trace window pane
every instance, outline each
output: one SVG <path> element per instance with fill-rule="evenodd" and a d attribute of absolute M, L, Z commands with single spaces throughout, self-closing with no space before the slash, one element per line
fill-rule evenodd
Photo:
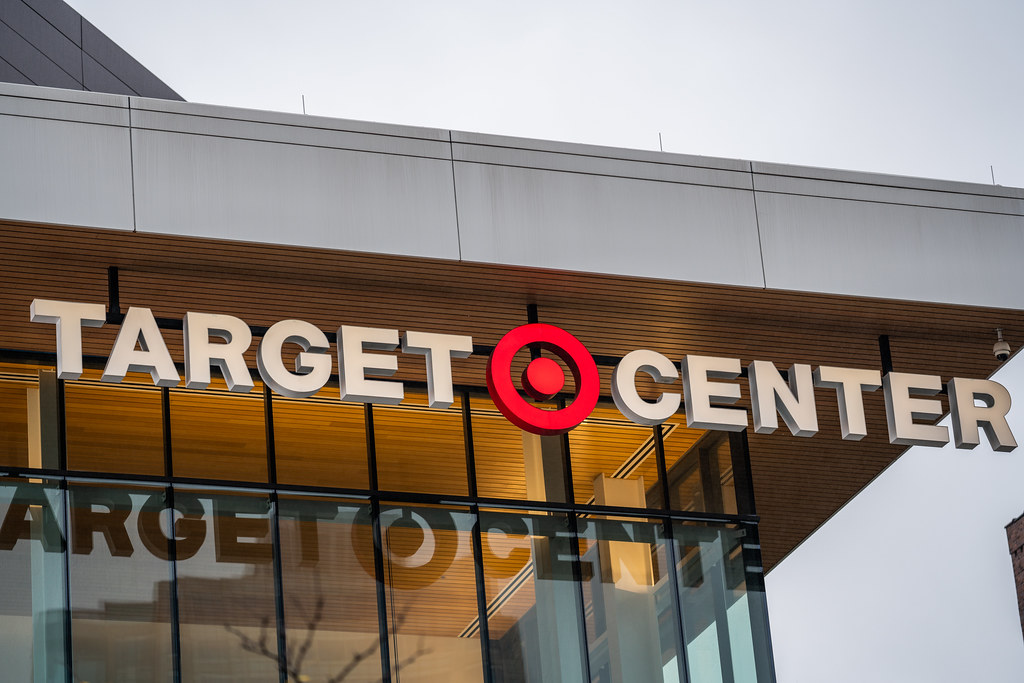
<path fill-rule="evenodd" d="M 262 387 L 258 385 L 248 394 L 227 392 L 222 380 L 216 380 L 205 390 L 171 389 L 170 396 L 174 476 L 245 481 L 267 481 L 266 432 Z"/>
<path fill-rule="evenodd" d="M 648 507 L 648 499 L 653 496 L 660 500 L 655 442 L 652 428 L 638 425 L 626 419 L 613 404 L 598 404 L 589 418 L 569 433 L 575 500 L 579 503 L 592 503 L 630 507 Z M 615 497 L 607 498 L 608 490 L 602 491 L 602 481 L 609 478 L 632 481 L 634 486 L 629 489 L 620 486 Z"/>
<path fill-rule="evenodd" d="M 166 534 L 169 515 L 165 509 L 163 490 L 73 484 L 70 488 L 71 551 L 70 560 L 70 583 L 72 618 L 73 664 L 75 679 L 83 681 L 171 681 L 173 669 L 170 618 L 170 568 Z"/>
<path fill-rule="evenodd" d="M 564 467 L 564 454 L 561 436 L 539 436 L 523 431 L 507 420 L 486 396 L 471 396 L 473 427 L 474 458 L 476 467 L 478 492 L 481 497 L 566 502 Z"/>
<path fill-rule="evenodd" d="M 537 515 L 482 511 L 480 515 L 484 574 L 493 675 L 495 681 L 521 681 L 527 683 L 550 681 L 578 681 L 584 679 L 584 642 L 579 588 L 574 579 L 573 567 L 572 534 L 566 515 Z"/>
<path fill-rule="evenodd" d="M 285 616 L 291 680 L 327 681 L 334 680 L 349 683 L 376 683 L 381 677 L 378 616 L 371 519 L 368 505 L 337 500 L 296 498 L 280 499 L 280 519 Z"/>
<path fill-rule="evenodd" d="M 278 482 L 286 484 L 325 486 L 365 489 L 369 487 L 368 466 L 365 433 L 364 405 L 340 402 L 336 388 L 323 390 L 315 397 L 304 399 L 286 399 L 275 395 L 272 400 L 274 420 L 275 453 Z"/>
<path fill-rule="evenodd" d="M 736 514 L 737 510 L 729 436 L 725 432 L 697 432 L 699 438 L 694 438 L 694 430 L 678 428 L 666 434 L 664 439 L 670 492 L 670 507 L 677 510 Z"/>
<path fill-rule="evenodd" d="M 164 474 L 163 431 L 161 391 L 152 385 L 150 376 L 131 373 L 122 384 L 115 385 L 98 382 L 99 371 L 87 371 L 81 380 L 65 382 L 65 403 L 67 456 L 69 469 L 133 474 L 160 475 Z M 133 379 L 150 386 L 128 386 Z"/>
<path fill-rule="evenodd" d="M 626 520 L 590 517 L 579 521 L 580 550 L 585 569 L 584 600 L 586 607 L 588 645 L 592 680 L 601 682 L 678 681 L 680 672 L 677 609 L 667 559 L 667 543 L 663 537 L 661 524 L 642 520 Z"/>
<path fill-rule="evenodd" d="M 759 672 L 767 672 L 767 654 L 755 645 L 754 630 L 763 630 L 763 588 L 748 594 L 742 545 L 744 536 L 743 529 L 707 527 L 678 523 L 672 528 L 680 559 L 677 574 L 680 588 L 685 639 L 691 680 L 715 682 L 768 680 L 758 678 Z"/>
<path fill-rule="evenodd" d="M 199 683 L 218 683 L 229 680 L 274 683 L 278 681 L 276 617 L 271 538 L 271 521 L 269 501 L 266 497 L 198 492 L 176 489 L 175 498 L 182 679 Z"/>
<path fill-rule="evenodd" d="M 381 490 L 406 491 L 468 495 L 466 467 L 465 444 L 462 424 L 461 403 L 459 399 L 448 409 L 426 408 L 426 395 L 407 391 L 405 401 L 399 406 L 374 405 L 373 409 L 374 433 L 378 473 L 378 483 Z"/>
<path fill-rule="evenodd" d="M 0 480 L 0 567 L 3 571 L 3 580 L 0 584 L 0 658 L 4 680 L 63 682 L 66 675 L 64 653 L 64 617 L 66 612 L 64 594 L 64 501 L 56 482 L 36 483 L 25 481 Z"/>
<path fill-rule="evenodd" d="M 383 545 L 392 677 L 405 683 L 475 683 L 483 680 L 479 634 L 469 631 L 478 614 L 470 530 L 475 518 L 465 511 L 436 507 L 384 507 L 380 519 Z"/>
<path fill-rule="evenodd" d="M 15 467 L 30 467 L 29 455 L 30 439 L 39 440 L 38 412 L 39 406 L 38 381 L 34 371 L 14 366 L 0 366 L 0 465 Z M 30 435 L 30 421 L 33 421 L 33 434 Z M 35 467 L 41 466 L 37 461 Z M 32 415 L 33 411 L 35 415 L 34 421 Z"/>

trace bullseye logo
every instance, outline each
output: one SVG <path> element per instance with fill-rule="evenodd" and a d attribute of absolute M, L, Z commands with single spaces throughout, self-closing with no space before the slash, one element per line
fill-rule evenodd
<path fill-rule="evenodd" d="M 490 396 L 501 413 L 511 422 L 523 430 L 540 435 L 555 435 L 564 433 L 574 428 L 590 415 L 597 403 L 600 392 L 600 381 L 595 361 L 581 342 L 565 330 L 548 324 L 535 323 L 518 327 L 505 334 L 495 347 L 488 361 L 486 379 Z M 512 365 L 514 356 L 525 347 L 535 347 L 549 351 L 563 361 L 573 374 L 577 395 L 567 407 L 556 410 L 545 410 L 530 403 L 519 394 L 512 377 Z M 564 371 L 553 359 L 538 356 L 530 362 L 521 378 L 523 388 L 528 395 L 539 401 L 552 398 L 563 388 L 565 381 Z"/>

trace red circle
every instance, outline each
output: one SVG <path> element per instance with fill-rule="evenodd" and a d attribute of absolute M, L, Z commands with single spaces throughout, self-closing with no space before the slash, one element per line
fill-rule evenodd
<path fill-rule="evenodd" d="M 525 431 L 540 435 L 557 435 L 571 430 L 588 417 L 596 405 L 600 391 L 600 381 L 596 364 L 584 345 L 571 334 L 558 327 L 541 323 L 534 323 L 515 328 L 504 335 L 495 347 L 488 361 L 486 376 L 489 393 L 499 411 L 511 422 Z M 539 408 L 526 401 L 518 392 L 512 380 L 511 367 L 515 354 L 528 345 L 535 345 L 556 355 L 571 369 L 578 394 L 566 408 L 551 411 Z"/>
<path fill-rule="evenodd" d="M 530 396 L 537 400 L 548 400 L 561 391 L 565 384 L 565 376 L 561 367 L 554 361 L 545 357 L 537 357 L 529 363 L 522 376 L 523 387 Z"/>

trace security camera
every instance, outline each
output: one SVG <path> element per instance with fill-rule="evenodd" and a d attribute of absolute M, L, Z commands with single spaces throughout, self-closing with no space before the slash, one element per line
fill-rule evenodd
<path fill-rule="evenodd" d="M 1002 339 L 1002 328 L 996 329 L 997 335 L 997 341 L 993 347 L 993 353 L 997 360 L 1001 362 L 1006 361 L 1010 355 L 1011 349 L 1008 343 Z"/>

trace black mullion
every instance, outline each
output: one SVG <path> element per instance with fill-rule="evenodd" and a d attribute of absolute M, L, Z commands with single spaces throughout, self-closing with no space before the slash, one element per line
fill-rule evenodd
<path fill-rule="evenodd" d="M 482 550 L 482 533 L 480 523 L 479 506 L 473 505 L 470 512 L 474 515 L 474 521 L 472 529 L 472 545 L 476 586 L 476 594 L 478 610 L 480 644 L 485 683 L 493 683 L 493 675 L 491 659 L 489 629 Z"/>
<path fill-rule="evenodd" d="M 682 595 L 679 584 L 679 558 L 675 541 L 674 524 L 673 519 L 665 519 L 662 524 L 667 541 L 667 559 L 670 569 L 670 575 L 668 579 L 672 588 L 671 592 L 675 605 L 676 622 L 678 635 L 677 644 L 678 652 L 677 661 L 681 683 L 690 683 L 688 660 L 686 649 L 686 637 L 682 604 Z"/>
<path fill-rule="evenodd" d="M 285 625 L 283 587 L 283 580 L 279 508 L 279 500 L 275 487 L 269 494 L 272 517 L 272 545 L 278 656 L 279 683 L 288 683 L 287 643 Z M 265 423 L 268 482 L 273 488 L 277 485 L 276 458 L 272 393 L 269 386 L 264 383 L 263 388 Z"/>
<path fill-rule="evenodd" d="M 390 647 L 387 618 L 387 607 L 382 534 L 380 523 L 380 502 L 378 497 L 371 497 L 371 525 L 372 529 L 378 622 L 379 651 L 381 663 L 381 683 L 391 683 L 391 672 Z M 374 491 L 378 490 L 378 484 L 374 425 L 372 404 L 364 403 L 364 412 L 365 432 L 370 489 Z"/>
<path fill-rule="evenodd" d="M 730 450 L 733 471 L 734 489 L 736 495 L 737 515 L 756 515 L 756 511 L 748 439 L 746 431 L 729 432 Z"/>
<path fill-rule="evenodd" d="M 471 499 L 476 499 L 478 496 L 475 461 L 475 453 L 473 439 L 471 414 L 470 405 L 470 397 L 468 391 L 462 391 L 460 396 L 462 404 L 462 414 L 466 464 L 468 483 L 468 494 Z"/>
<path fill-rule="evenodd" d="M 677 632 L 677 665 L 679 673 L 679 680 L 683 683 L 689 683 L 689 675 L 686 648 L 686 637 L 684 631 L 684 622 L 682 612 L 682 596 L 678 582 L 678 564 L 679 560 L 675 544 L 672 519 L 667 518 L 662 520 L 663 530 L 666 540 L 666 552 L 670 575 L 667 578 L 671 587 L 671 593 L 675 608 Z M 662 507 L 666 510 L 670 508 L 670 487 L 668 481 L 667 466 L 664 445 L 664 437 L 661 424 L 653 427 L 658 472 L 662 482 L 661 489 L 664 500 Z"/>
<path fill-rule="evenodd" d="M 181 683 L 181 654 L 180 621 L 177 568 L 176 540 L 174 512 L 173 463 L 173 457 L 170 400 L 170 390 L 164 386 L 161 390 L 161 404 L 165 476 L 169 482 L 165 489 L 165 502 L 169 516 L 168 557 L 170 564 L 170 612 L 172 647 L 172 673 L 174 683 Z"/>
<path fill-rule="evenodd" d="M 58 455 L 58 469 L 62 471 L 68 470 L 67 454 L 66 425 L 65 394 L 65 381 L 58 378 L 56 382 L 56 394 L 58 429 L 57 437 Z"/>
<path fill-rule="evenodd" d="M 582 574 L 578 518 L 574 510 L 567 514 L 571 533 L 570 546 L 573 557 L 572 562 L 573 581 L 576 587 L 577 601 L 577 613 L 582 639 L 581 655 L 583 662 L 583 670 L 585 674 L 585 681 L 593 681 L 590 664 L 590 647 L 586 624 L 586 610 Z"/>
<path fill-rule="evenodd" d="M 375 433 L 373 412 L 371 403 L 364 403 L 364 413 L 365 435 L 367 454 L 369 482 L 369 489 L 373 491 L 378 491 L 378 483 L 375 440 Z"/>
<path fill-rule="evenodd" d="M 65 605 L 63 624 L 65 668 L 65 683 L 73 683 L 74 679 L 73 670 L 72 622 L 72 610 L 70 580 L 71 527 L 70 514 L 71 498 L 67 480 L 63 478 L 60 482 L 60 488 L 64 509 L 65 541 L 63 551 L 63 590 Z M 61 415 L 64 410 L 60 410 Z"/>
<path fill-rule="evenodd" d="M 73 683 L 72 610 L 70 582 L 71 523 L 70 514 L 71 498 L 66 477 L 60 480 L 60 489 L 64 507 L 65 536 L 66 540 L 63 551 L 63 589 L 65 604 L 63 623 L 65 670 L 66 683 Z M 57 427 L 58 469 L 62 472 L 67 471 L 66 434 L 66 422 L 64 381 L 58 378 L 56 382 L 57 406 Z"/>
<path fill-rule="evenodd" d="M 391 683 L 391 673 L 390 648 L 387 619 L 387 608 L 385 578 L 383 558 L 383 543 L 380 522 L 380 501 L 375 496 L 371 501 L 371 520 L 374 551 L 374 565 L 376 577 L 376 592 L 378 615 L 378 634 L 382 676 L 381 683 Z"/>
<path fill-rule="evenodd" d="M 670 490 L 664 444 L 664 436 L 661 424 L 653 426 L 653 433 L 658 473 L 661 480 L 661 491 L 663 498 L 662 508 L 667 510 L 670 509 Z"/>

